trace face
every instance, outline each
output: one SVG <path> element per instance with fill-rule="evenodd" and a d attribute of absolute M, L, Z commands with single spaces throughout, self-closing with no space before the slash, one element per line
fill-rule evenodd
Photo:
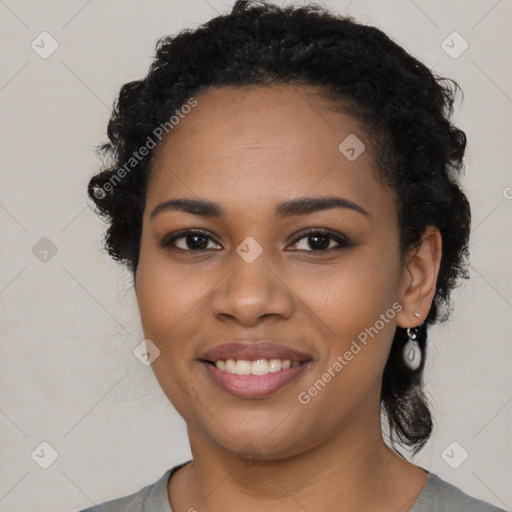
<path fill-rule="evenodd" d="M 233 453 L 242 453 L 249 445 L 265 459 L 296 454 L 353 430 L 370 437 L 378 430 L 380 382 L 402 304 L 409 274 L 401 259 L 395 194 L 377 178 L 365 133 L 355 119 L 333 111 L 311 88 L 285 85 L 266 88 L 210 88 L 196 97 L 198 103 L 161 144 L 156 152 L 148 185 L 139 263 L 136 275 L 136 292 L 145 336 L 161 351 L 152 366 L 160 385 L 189 427 L 189 435 Z M 261 342 L 266 340 L 300 352 L 300 366 L 260 375 L 233 375 L 202 360 L 207 351 L 228 343 Z M 169 201 L 179 199 L 214 203 L 214 209 L 183 204 L 173 207 Z M 247 351 L 236 359 L 264 359 L 265 354 Z M 319 199 L 336 198 L 330 202 L 297 202 L 300 198 Z M 354 135 L 367 146 L 354 146 Z M 247 366 L 235 364 L 242 374 Z"/>

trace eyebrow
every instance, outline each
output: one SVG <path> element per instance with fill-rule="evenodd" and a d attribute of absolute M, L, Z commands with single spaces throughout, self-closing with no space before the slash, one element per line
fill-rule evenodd
<path fill-rule="evenodd" d="M 298 215 L 306 215 L 325 210 L 335 208 L 342 208 L 354 210 L 365 216 L 369 216 L 369 213 L 363 208 L 357 204 L 347 199 L 335 196 L 315 197 L 308 197 L 307 196 L 286 201 L 278 205 L 275 210 L 275 217 L 282 218 Z M 200 199 L 179 198 L 168 200 L 156 206 L 150 215 L 150 219 L 163 212 L 168 211 L 181 211 L 192 214 L 201 216 L 217 218 L 225 218 L 227 214 L 226 210 L 221 206 L 214 202 Z"/>

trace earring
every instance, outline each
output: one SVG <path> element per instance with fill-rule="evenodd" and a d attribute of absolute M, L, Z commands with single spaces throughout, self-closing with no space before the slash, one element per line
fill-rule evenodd
<path fill-rule="evenodd" d="M 417 340 L 417 327 L 407 329 L 408 340 L 404 346 L 402 354 L 404 361 L 408 368 L 414 371 L 420 366 L 422 357 L 420 349 Z"/>

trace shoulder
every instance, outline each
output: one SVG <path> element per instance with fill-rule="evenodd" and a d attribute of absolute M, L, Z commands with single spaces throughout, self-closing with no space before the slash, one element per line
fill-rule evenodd
<path fill-rule="evenodd" d="M 171 475 L 179 468 L 188 463 L 186 462 L 167 470 L 157 481 L 144 487 L 137 492 L 129 495 L 111 500 L 100 504 L 96 504 L 86 509 L 83 509 L 78 512 L 172 512 L 168 499 L 167 490 L 167 483 Z"/>
<path fill-rule="evenodd" d="M 101 512 L 142 512 L 146 509 L 145 505 L 150 497 L 155 494 L 156 488 L 157 490 L 164 476 L 156 482 L 146 486 L 137 492 L 129 495 L 111 500 L 100 504 L 94 505 L 86 509 L 79 511 L 82 512 L 97 512 L 101 509 Z M 168 512 L 164 507 L 163 511 Z"/>
<path fill-rule="evenodd" d="M 84 509 L 78 512 L 98 512 L 99 509 L 102 512 L 140 512 L 143 510 L 142 505 L 152 486 L 147 486 L 137 492 L 127 496 L 111 500 L 100 504 L 94 505 L 90 508 Z"/>
<path fill-rule="evenodd" d="M 436 475 L 429 472 L 427 483 L 410 511 L 411 512 L 506 512 L 505 510 L 492 505 L 488 503 L 470 496 L 457 487 L 440 478 Z"/>

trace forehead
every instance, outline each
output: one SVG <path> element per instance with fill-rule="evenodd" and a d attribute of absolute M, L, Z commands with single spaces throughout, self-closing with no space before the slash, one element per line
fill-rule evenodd
<path fill-rule="evenodd" d="M 280 202 L 285 197 L 339 193 L 356 202 L 369 204 L 389 201 L 389 193 L 376 178 L 373 158 L 369 150 L 370 143 L 361 124 L 352 117 L 333 110 L 333 104 L 320 96 L 315 88 L 307 86 L 275 85 L 266 87 L 210 87 L 195 97 L 197 104 L 161 142 L 154 156 L 147 200 L 150 205 L 176 197 L 205 197 L 227 204 L 243 200 L 245 207 Z"/>

